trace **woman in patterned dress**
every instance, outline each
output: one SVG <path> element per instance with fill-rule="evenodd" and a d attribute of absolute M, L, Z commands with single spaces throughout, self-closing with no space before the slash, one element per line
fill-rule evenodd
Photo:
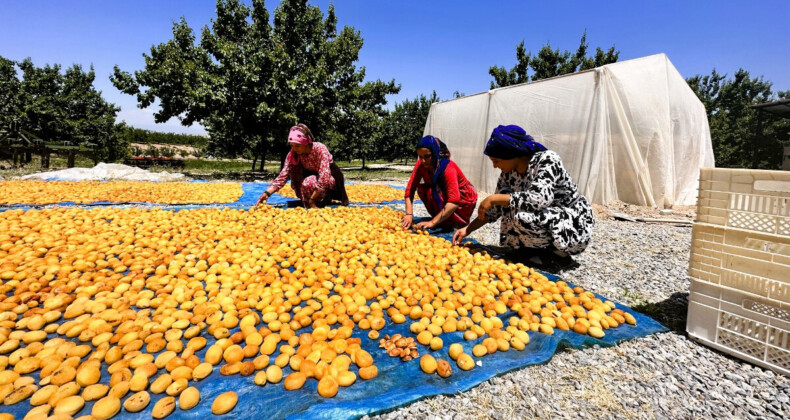
<path fill-rule="evenodd" d="M 494 167 L 503 170 L 497 182 L 496 193 L 483 200 L 478 208 L 478 217 L 467 226 L 456 231 L 453 238 L 454 244 L 459 244 L 463 238 L 487 223 L 501 219 L 501 232 L 500 241 L 502 246 L 512 251 L 549 250 L 562 257 L 582 252 L 587 246 L 591 238 L 594 221 L 592 209 L 587 199 L 578 192 L 578 188 L 564 168 L 559 156 L 536 141 L 520 127 L 515 125 L 503 126 L 499 125 L 493 132 L 483 153 L 491 159 Z"/>
<path fill-rule="evenodd" d="M 291 128 L 288 139 L 291 149 L 286 159 L 283 169 L 257 201 L 256 206 L 266 202 L 270 196 L 283 187 L 290 177 L 292 188 L 306 209 L 326 206 L 334 199 L 340 201 L 342 205 L 349 205 L 344 185 L 344 178 L 341 170 L 333 161 L 332 156 L 324 144 L 318 142 L 314 142 L 312 134 L 307 126 L 303 124 L 299 124 Z"/>
<path fill-rule="evenodd" d="M 477 201 L 477 193 L 473 185 L 469 182 L 456 164 L 450 160 L 449 152 L 442 141 L 432 136 L 426 136 L 419 140 L 416 149 L 419 158 L 415 165 L 405 193 L 405 207 L 406 213 L 402 219 L 402 226 L 406 229 L 411 228 L 413 221 L 413 210 L 412 203 L 416 191 L 433 219 L 415 224 L 415 229 L 431 229 L 437 227 L 460 227 L 469 224 Z"/>

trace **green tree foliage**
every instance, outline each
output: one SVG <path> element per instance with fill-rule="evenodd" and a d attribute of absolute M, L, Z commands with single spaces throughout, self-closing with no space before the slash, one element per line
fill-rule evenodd
<path fill-rule="evenodd" d="M 401 103 L 395 104 L 395 109 L 383 120 L 381 134 L 378 144 L 378 158 L 390 160 L 403 159 L 407 163 L 409 157 L 415 156 L 415 145 L 422 136 L 430 109 L 432 103 L 441 101 L 434 90 L 429 97 L 422 95 L 412 100 L 405 100 Z"/>
<path fill-rule="evenodd" d="M 81 66 L 75 64 L 63 72 L 59 64 L 36 67 L 30 58 L 17 63 L 0 57 L 0 124 L 4 125 L 16 120 L 21 127 L 47 141 L 66 141 L 76 144 L 89 143 L 99 146 L 99 160 L 113 161 L 123 158 L 128 152 L 128 143 L 124 143 L 117 131 L 122 125 L 116 127 L 115 120 L 119 108 L 103 99 L 100 92 L 94 89 L 95 73 L 92 67 L 86 73 Z M 21 81 L 17 72 L 17 67 L 21 72 Z"/>
<path fill-rule="evenodd" d="M 509 70 L 503 67 L 491 66 L 488 73 L 495 79 L 491 83 L 491 89 L 539 80 L 589 69 L 616 62 L 619 57 L 619 51 L 616 51 L 614 45 L 605 51 L 598 46 L 594 56 L 587 56 L 588 45 L 585 31 L 580 41 L 580 45 L 575 52 L 552 49 L 549 43 L 543 46 L 534 57 L 525 51 L 524 40 L 516 46 L 516 54 L 517 64 Z M 527 73 L 532 69 L 532 77 Z"/>
<path fill-rule="evenodd" d="M 21 82 L 18 77 L 15 62 L 4 58 L 0 56 L 0 127 L 6 127 L 10 122 L 22 118 L 22 111 L 19 102 L 19 92 L 21 88 Z"/>
<path fill-rule="evenodd" d="M 181 134 L 169 132 L 165 133 L 130 127 L 126 127 L 122 135 L 128 143 L 184 145 L 198 147 L 205 147 L 208 141 L 208 137 L 200 135 Z"/>
<path fill-rule="evenodd" d="M 763 112 L 759 115 L 758 111 L 750 106 L 790 96 L 790 91 L 780 91 L 776 96 L 772 91 L 772 84 L 761 77 L 752 78 L 747 70 L 739 69 L 731 79 L 715 70 L 709 75 L 696 75 L 687 79 L 689 85 L 705 106 L 708 117 L 716 165 L 720 167 L 769 169 L 780 169 L 784 146 L 790 146 L 790 119 L 783 118 Z"/>
<path fill-rule="evenodd" d="M 334 6 L 329 6 L 326 17 L 317 6 L 309 5 L 306 0 L 283 0 L 275 10 L 272 21 L 263 0 L 253 0 L 250 7 L 237 0 L 217 0 L 217 17 L 202 30 L 199 42 L 184 18 L 173 25 L 173 39 L 152 47 L 150 54 L 145 54 L 145 69 L 131 74 L 116 67 L 111 82 L 124 93 L 137 95 L 139 107 L 148 107 L 158 99 L 161 107 L 154 117 L 158 123 L 177 117 L 185 126 L 200 122 L 209 132 L 208 152 L 220 156 L 250 155 L 263 160 L 272 151 L 283 160 L 288 149 L 285 140 L 290 127 L 298 122 L 307 124 L 318 140 L 328 144 L 332 152 L 340 158 L 362 153 L 364 142 L 377 127 L 378 121 L 371 115 L 380 114 L 385 95 L 397 93 L 400 87 L 393 82 L 363 82 L 365 69 L 354 66 L 364 41 L 359 32 L 347 26 L 338 32 Z M 332 150 L 341 144 L 349 148 Z"/>

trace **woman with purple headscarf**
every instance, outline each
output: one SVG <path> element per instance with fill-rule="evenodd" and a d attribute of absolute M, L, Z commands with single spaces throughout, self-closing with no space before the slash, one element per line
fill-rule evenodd
<path fill-rule="evenodd" d="M 477 193 L 474 187 L 467 179 L 456 164 L 450 160 L 449 152 L 445 144 L 440 140 L 432 136 L 425 136 L 417 142 L 416 151 L 419 158 L 416 163 L 406 189 L 405 198 L 405 207 L 406 213 L 402 219 L 402 226 L 407 229 L 411 227 L 413 222 L 413 211 L 412 202 L 416 191 L 432 218 L 431 220 L 418 223 L 414 227 L 418 229 L 430 229 L 436 227 L 460 227 L 468 224 L 474 211 L 477 200 Z"/>
<path fill-rule="evenodd" d="M 490 158 L 494 167 L 503 170 L 497 182 L 496 193 L 483 200 L 479 206 L 477 218 L 467 226 L 456 231 L 453 238 L 454 244 L 459 244 L 463 238 L 487 223 L 501 219 L 501 245 L 511 250 L 522 252 L 549 250 L 562 257 L 582 252 L 590 241 L 594 223 L 593 212 L 587 199 L 578 192 L 577 186 L 566 171 L 558 155 L 537 142 L 517 125 L 500 126 L 493 130 L 483 153 Z"/>

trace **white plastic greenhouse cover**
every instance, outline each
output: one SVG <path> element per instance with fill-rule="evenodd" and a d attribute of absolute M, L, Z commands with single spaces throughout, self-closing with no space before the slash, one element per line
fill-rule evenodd
<path fill-rule="evenodd" d="M 594 202 L 605 204 L 615 200 L 639 205 L 664 207 L 696 204 L 699 168 L 715 166 L 708 123 L 705 108 L 664 53 L 612 64 L 582 72 L 499 89 L 432 104 L 424 132 L 440 138 L 448 145 L 453 159 L 479 191 L 493 192 L 499 172 L 482 152 L 491 131 L 498 125 L 516 124 L 522 127 L 539 142 L 560 155 L 566 168 L 585 196 Z"/>

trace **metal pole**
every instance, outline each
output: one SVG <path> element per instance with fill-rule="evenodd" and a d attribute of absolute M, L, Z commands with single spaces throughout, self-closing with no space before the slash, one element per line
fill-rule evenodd
<path fill-rule="evenodd" d="M 758 160 L 758 155 L 757 151 L 758 147 L 758 143 L 762 138 L 763 134 L 762 121 L 762 109 L 758 107 L 757 118 L 757 125 L 758 123 L 757 131 L 757 135 L 753 142 L 753 159 L 752 168 L 757 170 Z"/>

